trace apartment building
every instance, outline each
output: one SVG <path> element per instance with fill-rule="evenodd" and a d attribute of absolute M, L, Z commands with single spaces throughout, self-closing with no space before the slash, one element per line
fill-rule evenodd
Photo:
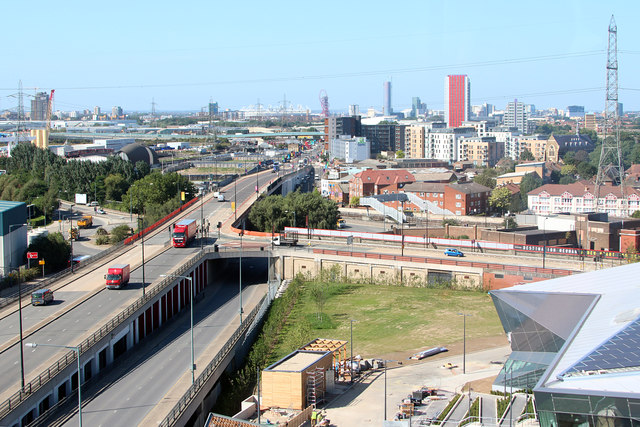
<path fill-rule="evenodd" d="M 533 190 L 527 194 L 529 209 L 538 214 L 544 215 L 558 213 L 570 213 L 605 212 L 612 216 L 625 217 L 640 209 L 640 191 L 633 188 L 626 187 L 627 196 L 623 200 L 620 186 L 602 186 L 601 191 L 601 196 L 596 204 L 594 184 L 585 182 L 577 182 L 572 184 L 563 185 L 559 184 L 547 184 Z"/>
<path fill-rule="evenodd" d="M 532 153 L 533 156 L 536 161 L 544 161 L 546 152 L 547 138 L 541 135 L 535 135 L 524 138 L 520 140 L 520 155 L 526 150 Z"/>
<path fill-rule="evenodd" d="M 486 136 L 495 138 L 498 143 L 501 143 L 504 147 L 503 155 L 514 160 L 518 160 L 522 151 L 522 148 L 520 142 L 522 138 L 522 134 L 520 132 L 511 130 L 505 127 L 498 127 L 486 132 Z"/>
<path fill-rule="evenodd" d="M 464 137 L 460 138 L 459 147 L 460 151 L 458 157 L 459 160 L 465 160 L 473 162 L 474 166 L 493 167 L 504 155 L 504 144 L 497 142 L 495 137 L 479 137 Z"/>
<path fill-rule="evenodd" d="M 415 182 L 415 178 L 411 173 L 406 170 L 400 169 L 388 169 L 384 170 L 366 170 L 355 174 L 349 185 L 349 193 L 350 197 L 363 197 L 382 194 L 390 194 L 397 193 L 407 184 Z"/>
<path fill-rule="evenodd" d="M 459 144 L 460 138 L 467 137 L 475 137 L 475 129 L 471 127 L 459 127 L 457 128 L 433 129 L 425 135 L 425 157 L 446 161 L 452 163 L 460 160 L 460 149 Z"/>

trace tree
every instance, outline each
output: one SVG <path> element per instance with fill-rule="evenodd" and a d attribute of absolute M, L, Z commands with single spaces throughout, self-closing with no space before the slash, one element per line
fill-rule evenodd
<path fill-rule="evenodd" d="M 482 173 L 477 175 L 473 178 L 473 182 L 483 185 L 490 188 L 495 188 L 496 184 L 496 180 L 495 178 L 498 174 L 496 170 L 489 168 L 485 168 Z"/>
<path fill-rule="evenodd" d="M 444 218 L 441 223 L 443 227 L 447 225 L 454 226 L 459 226 L 460 224 L 461 223 L 457 220 L 452 218 Z"/>
<path fill-rule="evenodd" d="M 520 184 L 520 194 L 521 196 L 523 209 L 526 209 L 528 205 L 528 193 L 533 190 L 543 185 L 542 179 L 535 173 L 531 173 L 524 176 Z"/>
<path fill-rule="evenodd" d="M 396 151 L 396 158 L 401 159 L 405 157 L 405 155 L 404 151 L 400 150 Z"/>
<path fill-rule="evenodd" d="M 635 210 L 631 216 L 633 218 L 640 218 L 640 210 L 637 210 L 636 212 Z"/>
<path fill-rule="evenodd" d="M 107 200 L 119 201 L 122 200 L 122 195 L 125 194 L 127 189 L 129 185 L 121 174 L 109 174 L 104 180 L 105 192 L 105 196 Z"/>
<path fill-rule="evenodd" d="M 566 176 L 572 176 L 576 174 L 577 172 L 577 168 L 573 165 L 568 164 L 562 166 L 560 171 L 561 175 Z"/>
<path fill-rule="evenodd" d="M 493 190 L 489 199 L 489 204 L 495 209 L 499 209 L 503 214 L 506 209 L 507 210 L 511 202 L 512 194 L 510 190 L 506 187 L 501 187 Z"/>
<path fill-rule="evenodd" d="M 46 260 L 45 267 L 47 272 L 55 272 L 67 268 L 69 263 L 71 250 L 70 244 L 64 238 L 61 233 L 57 232 L 44 236 L 36 237 L 32 243 L 28 247 L 27 251 L 32 252 L 38 252 L 40 258 Z"/>
<path fill-rule="evenodd" d="M 506 216 L 503 222 L 503 224 L 504 228 L 509 229 L 513 229 L 518 227 L 518 225 L 514 217 L 510 216 Z"/>
<path fill-rule="evenodd" d="M 534 156 L 533 155 L 529 150 L 525 149 L 521 154 L 520 156 L 520 160 L 523 161 L 531 161 L 535 160 Z"/>
<path fill-rule="evenodd" d="M 351 206 L 355 206 L 356 207 L 360 205 L 360 197 L 358 196 L 352 196 L 349 201 L 349 205 Z"/>

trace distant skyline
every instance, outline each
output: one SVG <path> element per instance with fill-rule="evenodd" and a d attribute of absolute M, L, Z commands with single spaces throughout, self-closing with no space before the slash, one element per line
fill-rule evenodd
<path fill-rule="evenodd" d="M 260 2 L 126 2 L 119 0 L 103 3 L 72 1 L 60 3 L 35 0 L 29 3 L 11 2 L 3 5 L 3 64 L 0 70 L 0 111 L 17 108 L 16 90 L 20 79 L 25 89 L 25 112 L 35 92 L 56 89 L 54 109 L 67 111 L 120 106 L 126 111 L 150 111 L 153 98 L 157 111 L 199 110 L 213 100 L 223 109 L 237 109 L 258 103 L 278 106 L 286 95 L 287 102 L 320 111 L 319 93 L 323 88 L 329 96 L 330 112 L 347 112 L 349 104 L 358 104 L 363 114 L 371 107 L 382 112 L 384 99 L 383 82 L 392 81 L 391 108 L 396 112 L 411 108 L 411 97 L 419 96 L 429 109 L 444 109 L 443 78 L 449 74 L 467 74 L 471 82 L 471 105 L 490 103 L 501 109 L 516 98 L 539 109 L 583 104 L 586 111 L 603 111 L 608 23 L 613 13 L 618 27 L 619 95 L 625 111 L 640 110 L 640 51 L 637 46 L 640 35 L 638 2 L 585 0 L 521 2 L 503 1 L 481 2 L 471 1 L 341 2 L 329 0 L 317 5 L 292 1 Z"/>

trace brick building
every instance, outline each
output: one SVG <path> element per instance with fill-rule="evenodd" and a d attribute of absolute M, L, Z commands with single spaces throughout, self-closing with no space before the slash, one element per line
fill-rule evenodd
<path fill-rule="evenodd" d="M 409 171 L 402 169 L 388 169 L 386 170 L 368 170 L 357 173 L 349 183 L 349 193 L 350 197 L 364 197 L 373 195 L 398 193 L 405 185 L 410 183 L 415 182 L 415 178 Z"/>

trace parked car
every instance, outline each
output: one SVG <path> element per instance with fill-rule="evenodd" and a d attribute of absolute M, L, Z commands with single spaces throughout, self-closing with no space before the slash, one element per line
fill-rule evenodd
<path fill-rule="evenodd" d="M 448 256 L 453 256 L 462 257 L 465 255 L 460 250 L 452 248 L 447 248 L 444 252 L 444 254 Z"/>

